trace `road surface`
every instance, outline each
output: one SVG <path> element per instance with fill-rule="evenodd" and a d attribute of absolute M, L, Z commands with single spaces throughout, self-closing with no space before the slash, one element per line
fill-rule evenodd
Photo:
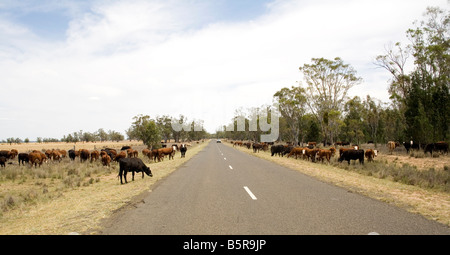
<path fill-rule="evenodd" d="M 313 235 L 365 235 L 369 234 L 392 235 L 401 234 L 405 235 L 450 234 L 450 229 L 446 226 L 396 207 L 346 190 L 323 182 L 298 172 L 247 154 L 211 140 L 207 147 L 184 165 L 162 181 L 139 203 L 131 209 L 123 210 L 108 221 L 100 232 L 101 234 L 138 235 L 207 235 L 211 234 L 222 235 L 283 235 L 287 234 L 300 235 L 304 234 Z"/>

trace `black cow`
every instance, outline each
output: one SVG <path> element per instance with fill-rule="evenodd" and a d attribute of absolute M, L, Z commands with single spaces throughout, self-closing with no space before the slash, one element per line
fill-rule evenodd
<path fill-rule="evenodd" d="M 290 145 L 286 147 L 285 146 L 282 156 L 283 156 L 290 153 L 294 147 L 295 146 Z"/>
<path fill-rule="evenodd" d="M 128 171 L 132 171 L 132 179 L 134 182 L 134 178 L 135 172 L 142 172 L 142 178 L 144 178 L 144 173 L 151 177 L 153 176 L 151 171 L 149 167 L 146 166 L 140 158 L 123 158 L 119 160 L 119 162 L 120 168 L 119 173 L 121 184 L 123 184 L 122 179 L 122 174 L 125 180 L 125 183 L 127 183 L 126 174 L 127 176 Z"/>
<path fill-rule="evenodd" d="M 0 157 L 5 157 L 6 159 L 7 160 L 11 158 L 11 152 L 6 150 L 2 150 L 1 152 L 0 150 Z"/>
<path fill-rule="evenodd" d="M 360 165 L 361 164 L 364 164 L 364 150 L 360 149 L 361 150 L 347 150 L 343 151 L 338 161 L 341 162 L 344 160 L 348 161 L 348 164 L 350 164 L 350 160 L 359 160 Z"/>
<path fill-rule="evenodd" d="M 7 158 L 3 156 L 0 156 L 0 166 L 2 167 L 6 167 L 6 164 Z"/>
<path fill-rule="evenodd" d="M 424 148 L 424 153 L 430 152 L 431 157 L 433 152 L 434 151 L 438 151 L 444 154 L 448 154 L 448 150 L 449 146 L 448 143 L 444 142 L 436 142 L 438 143 L 433 143 L 427 144 Z"/>
<path fill-rule="evenodd" d="M 25 164 L 24 162 L 28 163 L 29 161 L 29 154 L 27 153 L 19 153 L 18 156 L 19 166 L 22 163 L 24 166 Z"/>
<path fill-rule="evenodd" d="M 434 147 L 436 151 L 437 150 L 442 153 L 448 154 L 449 146 L 447 142 L 441 141 L 440 142 L 434 143 Z"/>
<path fill-rule="evenodd" d="M 273 155 L 278 154 L 278 156 L 282 156 L 284 151 L 284 145 L 275 145 L 271 146 L 271 156 L 275 156 Z"/>
<path fill-rule="evenodd" d="M 181 158 L 184 158 L 185 156 L 186 150 L 187 152 L 187 148 L 186 144 L 181 144 L 179 149 L 181 153 Z"/>
<path fill-rule="evenodd" d="M 409 152 L 410 149 L 416 150 L 420 150 L 419 143 L 412 141 L 408 142 L 403 142 L 403 144 L 408 154 Z"/>
<path fill-rule="evenodd" d="M 71 160 L 75 160 L 76 156 L 76 154 L 74 150 L 70 150 L 68 151 L 69 157 Z"/>
<path fill-rule="evenodd" d="M 131 147 L 129 146 L 123 146 L 121 149 L 121 151 L 131 149 Z"/>

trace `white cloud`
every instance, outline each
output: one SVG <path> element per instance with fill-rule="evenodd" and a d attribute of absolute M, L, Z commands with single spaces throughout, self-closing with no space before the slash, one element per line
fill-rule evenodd
<path fill-rule="evenodd" d="M 0 36 L 9 39 L 0 43 L 0 85 L 6 98 L 1 104 L 10 111 L 0 113 L 0 121 L 14 119 L 12 126 L 22 126 L 31 109 L 41 109 L 40 117 L 31 117 L 34 129 L 8 129 L 0 138 L 28 136 L 58 137 L 77 130 L 93 131 L 99 128 L 112 129 L 122 132 L 131 125 L 132 117 L 141 113 L 153 116 L 167 114 L 174 116 L 182 114 L 190 118 L 203 119 L 208 130 L 212 132 L 221 124 L 227 124 L 236 109 L 240 107 L 256 107 L 271 103 L 272 94 L 283 87 L 294 85 L 302 79 L 297 67 L 309 62 L 314 57 L 334 58 L 338 56 L 353 66 L 364 80 L 363 84 L 353 89 L 351 94 L 363 97 L 367 94 L 386 101 L 388 73 L 376 68 L 372 62 L 376 55 L 383 53 L 384 45 L 392 41 L 405 41 L 405 32 L 415 19 L 420 19 L 427 5 L 445 6 L 445 1 L 368 1 L 276 1 L 268 6 L 268 12 L 259 18 L 247 21 L 204 24 L 209 6 L 193 1 L 107 1 L 96 2 L 88 13 L 75 15 L 69 26 L 66 42 L 52 42 L 35 36 L 25 27 L 13 24 L 4 18 L 0 24 Z"/>

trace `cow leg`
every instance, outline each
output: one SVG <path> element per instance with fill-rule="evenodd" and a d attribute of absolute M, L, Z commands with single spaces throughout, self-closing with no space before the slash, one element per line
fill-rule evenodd
<path fill-rule="evenodd" d="M 134 181 L 135 171 L 133 169 L 132 174 L 132 181 Z"/>
<path fill-rule="evenodd" d="M 119 172 L 120 181 L 122 185 L 123 183 L 122 178 L 123 172 L 121 169 Z"/>

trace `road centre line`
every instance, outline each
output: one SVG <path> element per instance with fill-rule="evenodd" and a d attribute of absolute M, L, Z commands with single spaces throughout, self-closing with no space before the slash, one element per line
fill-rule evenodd
<path fill-rule="evenodd" d="M 244 188 L 253 200 L 257 200 L 256 196 L 253 194 L 247 186 L 244 186 Z"/>
<path fill-rule="evenodd" d="M 231 165 L 229 165 L 229 168 L 232 170 L 233 169 Z"/>

